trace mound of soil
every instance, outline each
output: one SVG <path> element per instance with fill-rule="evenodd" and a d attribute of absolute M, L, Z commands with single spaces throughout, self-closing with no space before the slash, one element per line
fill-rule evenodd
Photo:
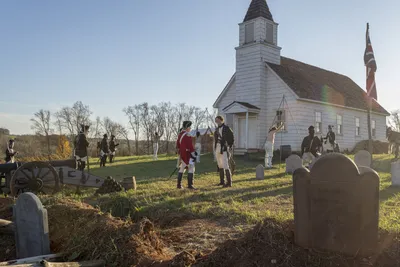
<path fill-rule="evenodd" d="M 14 236 L 12 235 L 1 235 L 0 238 L 0 262 L 9 260 L 10 259 L 14 259 L 16 256 L 15 243 Z M 10 220 L 11 222 L 13 213 L 12 212 L 12 205 L 14 204 L 14 200 L 11 198 L 0 198 L 0 219 L 9 220 Z"/>
<path fill-rule="evenodd" d="M 67 200 L 57 201 L 49 205 L 45 203 L 48 213 L 51 244 L 51 249 L 53 253 L 62 252 L 68 255 L 67 260 L 87 260 L 102 259 L 106 261 L 106 266 L 148 266 L 151 264 L 172 258 L 172 256 L 158 237 L 154 230 L 153 224 L 149 220 L 144 219 L 138 223 L 134 223 L 121 220 L 102 213 L 98 210 L 89 205 Z"/>
<path fill-rule="evenodd" d="M 345 266 L 357 267 L 366 266 L 385 267 L 400 266 L 400 233 L 394 234 L 389 234 L 381 233 L 380 238 L 380 248 L 376 255 L 369 257 L 347 256 L 336 253 L 307 250 L 294 244 L 294 227 L 293 222 L 282 223 L 269 219 L 257 225 L 242 238 L 235 240 L 229 240 L 212 253 L 198 260 L 193 266 L 227 266 L 232 267 L 236 266 L 245 267 L 255 266 L 272 267 L 322 267 Z"/>

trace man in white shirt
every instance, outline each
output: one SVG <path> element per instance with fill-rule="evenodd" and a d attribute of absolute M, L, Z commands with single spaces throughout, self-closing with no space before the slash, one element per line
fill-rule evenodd
<path fill-rule="evenodd" d="M 277 126 L 275 126 L 275 125 L 270 128 L 268 133 L 266 142 L 264 148 L 265 146 L 265 167 L 268 168 L 272 168 L 272 162 L 274 147 L 275 134 L 283 127 L 283 123 L 281 122 L 277 124 L 279 125 Z"/>

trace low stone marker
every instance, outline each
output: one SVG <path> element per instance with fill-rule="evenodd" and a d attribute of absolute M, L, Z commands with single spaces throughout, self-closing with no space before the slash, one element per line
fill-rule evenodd
<path fill-rule="evenodd" d="M 378 237 L 379 200 L 379 175 L 369 167 L 364 167 L 357 168 L 356 164 L 347 156 L 337 153 L 330 153 L 319 157 L 310 171 L 303 167 L 293 172 L 293 190 L 295 233 L 295 243 L 306 248 L 314 248 L 334 251 L 352 255 L 368 253 L 376 249 Z"/>
<path fill-rule="evenodd" d="M 133 177 L 129 177 L 123 178 L 123 179 L 122 183 L 121 183 L 125 190 L 126 191 L 131 189 L 136 190 L 136 180 L 135 176 L 131 176 Z"/>
<path fill-rule="evenodd" d="M 400 186 L 400 160 L 391 163 L 391 174 L 392 186 Z"/>
<path fill-rule="evenodd" d="M 355 154 L 354 161 L 358 167 L 362 166 L 371 167 L 372 161 L 372 157 L 370 153 L 368 151 L 364 150 L 360 150 Z"/>
<path fill-rule="evenodd" d="M 301 158 L 297 155 L 296 154 L 292 154 L 285 160 L 286 164 L 286 173 L 293 173 L 296 169 L 301 168 L 302 168 L 303 164 L 303 162 Z"/>
<path fill-rule="evenodd" d="M 50 254 L 50 248 L 48 222 L 47 210 L 43 208 L 42 204 L 39 199 L 35 194 L 28 192 L 30 193 L 24 193 L 19 196 L 13 209 L 13 220 L 15 228 L 16 247 L 17 259 L 25 258 L 43 255 Z"/>
<path fill-rule="evenodd" d="M 256 179 L 261 180 L 265 179 L 264 178 L 264 166 L 260 164 L 256 167 Z"/>

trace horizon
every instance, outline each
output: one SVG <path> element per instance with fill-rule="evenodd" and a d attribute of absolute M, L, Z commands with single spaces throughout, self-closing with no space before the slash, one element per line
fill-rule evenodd
<path fill-rule="evenodd" d="M 82 2 L 78 1 L 60 2 L 45 0 L 39 5 L 32 2 L 18 3 L 13 1 L 3 2 L 0 20 L 4 38 L 0 48 L 4 53 L 0 67 L 0 85 L 7 98 L 0 99 L 0 127 L 8 128 L 13 135 L 32 134 L 30 119 L 41 108 L 49 110 L 53 113 L 63 106 L 70 106 L 78 100 L 89 106 L 94 116 L 108 117 L 127 126 L 127 119 L 121 110 L 125 107 L 146 102 L 151 105 L 166 101 L 174 104 L 182 102 L 203 108 L 210 108 L 235 71 L 235 48 L 238 44 L 239 25 L 245 16 L 250 0 L 193 1 L 151 2 L 120 1 L 117 5 L 112 1 Z M 400 82 L 400 77 L 391 74 L 399 57 L 396 45 L 400 38 L 395 27 L 400 21 L 395 11 L 400 8 L 400 3 L 383 1 L 379 5 L 371 1 L 356 1 L 349 3 L 343 0 L 328 4 L 313 0 L 300 3 L 296 1 L 282 3 L 276 0 L 266 0 L 275 21 L 278 25 L 278 45 L 282 47 L 281 55 L 347 76 L 365 90 L 365 68 L 363 58 L 365 43 L 366 23 L 370 24 L 370 35 L 377 65 L 376 77 L 378 102 L 390 112 L 399 109 L 400 90 L 390 89 Z"/>

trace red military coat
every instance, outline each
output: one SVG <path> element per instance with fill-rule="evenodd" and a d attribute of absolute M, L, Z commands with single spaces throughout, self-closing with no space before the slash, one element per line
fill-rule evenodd
<path fill-rule="evenodd" d="M 192 137 L 188 135 L 189 134 L 185 131 L 182 131 L 178 136 L 176 146 L 179 150 L 180 157 L 183 162 L 187 165 L 189 164 L 189 162 L 191 155 L 195 150 L 193 146 L 192 139 Z"/>

